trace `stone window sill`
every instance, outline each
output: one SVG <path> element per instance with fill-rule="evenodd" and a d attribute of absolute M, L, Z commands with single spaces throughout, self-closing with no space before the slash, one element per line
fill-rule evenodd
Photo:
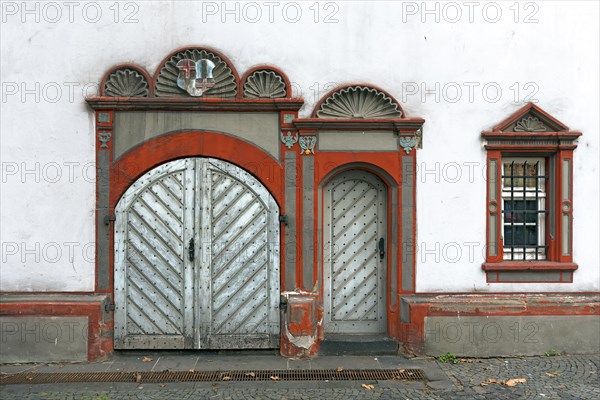
<path fill-rule="evenodd" d="M 504 261 L 495 263 L 483 263 L 482 268 L 486 273 L 486 281 L 489 283 L 573 283 L 573 272 L 578 268 L 577 264 L 569 262 L 543 261 Z"/>

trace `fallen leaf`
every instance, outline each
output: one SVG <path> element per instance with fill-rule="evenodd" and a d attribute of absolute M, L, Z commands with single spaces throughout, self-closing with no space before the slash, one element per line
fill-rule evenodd
<path fill-rule="evenodd" d="M 167 386 L 164 384 L 159 384 L 159 388 L 160 386 L 161 388 Z"/>
<path fill-rule="evenodd" d="M 555 372 L 546 372 L 546 375 L 551 377 L 555 377 L 559 375 L 559 373 Z"/>
<path fill-rule="evenodd" d="M 343 368 L 342 367 L 338 367 L 337 370 L 337 372 L 342 372 L 343 370 Z"/>
<path fill-rule="evenodd" d="M 482 386 L 486 386 L 490 384 L 502 384 L 503 382 L 493 378 L 490 378 L 480 384 Z"/>
<path fill-rule="evenodd" d="M 149 357 L 144 356 L 142 359 L 142 362 L 149 362 L 153 361 L 153 359 Z"/>
<path fill-rule="evenodd" d="M 513 387 L 517 385 L 517 383 L 525 383 L 528 381 L 524 378 L 513 378 L 515 379 L 510 379 L 505 382 L 506 385 L 509 386 Z"/>
<path fill-rule="evenodd" d="M 250 372 L 245 374 L 247 376 L 255 377 L 256 374 L 254 372 Z"/>
<path fill-rule="evenodd" d="M 277 376 L 270 376 L 270 379 L 272 379 L 270 380 L 277 381 L 281 379 Z"/>
<path fill-rule="evenodd" d="M 192 373 L 196 371 L 193 369 L 189 369 L 188 372 L 192 372 Z"/>
<path fill-rule="evenodd" d="M 406 369 L 398 369 L 398 373 L 403 373 L 405 370 Z"/>
<path fill-rule="evenodd" d="M 368 390 L 372 390 L 374 389 L 374 385 L 368 384 L 363 384 L 360 386 Z"/>
<path fill-rule="evenodd" d="M 28 376 L 26 379 L 30 381 L 33 380 L 33 377 Z"/>
<path fill-rule="evenodd" d="M 140 383 L 141 381 L 141 377 L 142 379 L 141 373 L 136 373 L 135 377 L 136 379 L 136 383 Z"/>
<path fill-rule="evenodd" d="M 231 377 L 227 376 L 225 376 L 221 379 L 224 381 L 227 381 L 231 380 Z"/>

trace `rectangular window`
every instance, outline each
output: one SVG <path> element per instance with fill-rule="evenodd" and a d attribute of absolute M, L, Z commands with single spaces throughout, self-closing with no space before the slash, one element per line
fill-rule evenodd
<path fill-rule="evenodd" d="M 573 152 L 582 133 L 573 131 L 534 104 L 529 103 L 490 130 L 482 132 L 487 156 L 486 238 L 487 248 L 485 261 L 482 265 L 488 283 L 505 283 L 550 282 L 572 283 L 574 272 L 579 266 L 573 262 L 573 174 L 576 170 L 573 164 Z"/>
<path fill-rule="evenodd" d="M 546 192 L 548 176 L 545 175 L 545 158 L 508 158 L 504 157 L 502 161 L 502 218 L 503 256 L 504 260 L 546 260 L 545 230 L 547 217 Z"/>

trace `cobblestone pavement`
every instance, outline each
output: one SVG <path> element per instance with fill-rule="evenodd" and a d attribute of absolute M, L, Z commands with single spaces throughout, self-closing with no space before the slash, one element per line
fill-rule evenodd
<path fill-rule="evenodd" d="M 503 399 L 600 399 L 600 379 L 598 375 L 600 355 L 571 356 L 471 359 L 455 364 L 440 363 L 434 360 L 420 360 L 427 375 L 442 372 L 443 379 L 420 383 L 408 383 L 384 381 L 376 382 L 246 382 L 159 384 L 111 384 L 103 383 L 81 384 L 7 385 L 0 387 L 0 398 L 5 399 L 81 399 L 92 400 L 115 399 L 271 399 Z M 501 382 L 522 377 L 527 382 L 517 382 L 514 387 Z M 372 384 L 373 388 L 363 388 L 361 384 Z"/>

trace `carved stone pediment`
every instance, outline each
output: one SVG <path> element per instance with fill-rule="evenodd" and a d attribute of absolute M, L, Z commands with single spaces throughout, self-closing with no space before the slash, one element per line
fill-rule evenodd
<path fill-rule="evenodd" d="M 244 81 L 243 86 L 243 96 L 246 98 L 264 99 L 273 98 L 284 98 L 287 96 L 286 83 L 284 77 L 276 71 L 265 69 L 258 69 L 248 75 Z"/>
<path fill-rule="evenodd" d="M 401 107 L 393 98 L 382 91 L 375 88 L 364 86 L 349 86 L 335 91 L 324 99 L 316 111 L 315 116 L 318 118 L 361 119 L 372 119 L 383 118 L 388 119 L 397 118 L 401 118 L 403 114 Z"/>
<path fill-rule="evenodd" d="M 576 144 L 575 141 L 582 133 L 570 131 L 568 127 L 537 106 L 530 102 L 495 127 L 490 131 L 483 132 L 482 135 L 486 142 L 486 149 L 506 149 L 510 148 L 515 149 L 519 148 L 531 150 L 536 149 L 575 148 Z"/>
<path fill-rule="evenodd" d="M 149 93 L 149 83 L 144 73 L 132 67 L 119 67 L 110 71 L 104 82 L 103 90 L 106 95 L 112 97 L 148 97 Z"/>
<path fill-rule="evenodd" d="M 218 51 L 202 47 L 188 47 L 173 51 L 162 60 L 152 77 L 142 66 L 127 63 L 118 65 L 109 70 L 102 79 L 99 96 L 88 98 L 88 102 L 95 108 L 117 109 L 124 107 L 131 109 L 159 109 L 170 108 L 174 109 L 217 110 L 267 110 L 296 109 L 301 107 L 302 99 L 292 99 L 291 83 L 285 74 L 275 66 L 260 64 L 248 70 L 241 78 L 230 60 Z"/>
<path fill-rule="evenodd" d="M 155 97 L 208 97 L 231 98 L 237 96 L 237 82 L 236 75 L 232 67 L 218 55 L 208 50 L 197 48 L 183 50 L 173 55 L 160 67 L 155 84 Z M 185 60 L 190 60 L 190 66 L 185 66 L 180 63 Z M 196 87 L 205 89 L 198 89 L 198 94 L 193 91 Z M 186 86 L 195 86 L 190 88 Z"/>
<path fill-rule="evenodd" d="M 532 103 L 530 103 L 512 115 L 507 119 L 495 127 L 492 131 L 501 132 L 559 132 L 568 131 L 569 128 L 556 119 L 551 116 Z"/>

